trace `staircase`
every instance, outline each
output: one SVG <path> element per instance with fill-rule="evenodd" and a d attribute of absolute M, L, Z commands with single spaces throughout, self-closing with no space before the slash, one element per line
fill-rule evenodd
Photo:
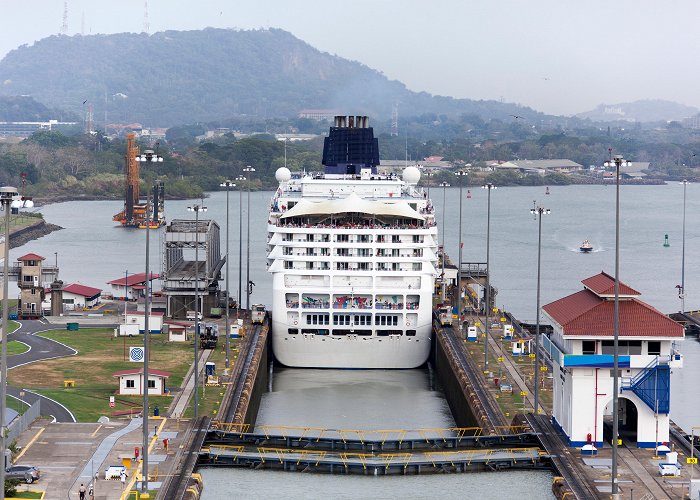
<path fill-rule="evenodd" d="M 670 410 L 670 365 L 659 363 L 659 357 L 657 357 L 651 362 L 634 377 L 627 380 L 623 380 L 621 387 L 622 391 L 629 390 L 635 394 L 653 411 L 662 414 L 668 414 Z"/>

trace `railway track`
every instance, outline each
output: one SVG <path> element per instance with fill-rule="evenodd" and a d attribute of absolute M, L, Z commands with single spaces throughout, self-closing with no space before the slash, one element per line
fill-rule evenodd
<path fill-rule="evenodd" d="M 245 377 L 241 376 L 248 371 L 252 360 L 262 325 L 254 325 L 253 333 L 247 339 L 245 347 L 246 349 L 245 359 L 239 357 L 236 362 L 232 379 L 236 381 L 235 386 L 231 392 L 231 397 L 228 399 L 224 422 L 233 422 L 240 398 L 245 385 Z"/>
<path fill-rule="evenodd" d="M 475 363 L 466 355 L 463 345 L 456 337 L 452 331 L 444 330 L 436 320 L 433 324 L 437 331 L 441 333 L 462 366 L 469 375 L 473 383 L 472 385 L 475 394 L 485 412 L 488 419 L 494 427 L 503 427 L 509 424 L 492 396 L 484 387 L 486 382 Z"/>
<path fill-rule="evenodd" d="M 569 453 L 566 446 L 559 437 L 557 432 L 549 421 L 546 416 L 541 415 L 527 414 L 526 419 L 532 430 L 538 434 L 541 442 L 547 452 L 550 456 L 553 464 L 559 473 L 565 480 L 569 488 L 578 499 L 583 500 L 588 500 L 596 498 L 600 496 L 597 490 L 589 483 L 588 479 L 582 471 L 569 459 L 565 456 Z"/>

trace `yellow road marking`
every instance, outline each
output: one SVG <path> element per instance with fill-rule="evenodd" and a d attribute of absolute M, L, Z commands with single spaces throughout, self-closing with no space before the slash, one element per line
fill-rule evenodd
<path fill-rule="evenodd" d="M 100 424 L 96 430 L 91 434 L 91 438 L 92 437 L 94 438 L 99 430 L 102 428 L 102 424 Z"/>
<path fill-rule="evenodd" d="M 35 435 L 27 444 L 18 455 L 15 460 L 16 461 L 20 459 L 44 431 L 45 429 L 46 428 L 41 428 Z"/>
<path fill-rule="evenodd" d="M 132 475 L 126 487 L 122 493 L 120 497 L 121 500 L 126 500 L 129 496 L 130 491 L 132 490 L 138 478 L 142 477 L 142 469 L 143 461 L 139 459 L 139 464 L 138 466 Z M 148 447 L 149 453 L 152 449 L 157 441 L 158 437 L 166 423 L 167 419 L 166 417 L 162 417 L 161 423 L 157 431 L 157 434 L 152 438 L 151 442 Z"/>

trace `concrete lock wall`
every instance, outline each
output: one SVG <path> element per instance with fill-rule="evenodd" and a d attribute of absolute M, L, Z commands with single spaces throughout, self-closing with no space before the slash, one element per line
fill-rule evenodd
<path fill-rule="evenodd" d="M 473 414 L 469 401 L 466 396 L 459 379 L 454 373 L 444 349 L 445 348 L 434 333 L 433 338 L 434 345 L 432 362 L 450 408 L 453 416 L 458 427 L 470 427 L 479 426 L 476 419 Z"/>

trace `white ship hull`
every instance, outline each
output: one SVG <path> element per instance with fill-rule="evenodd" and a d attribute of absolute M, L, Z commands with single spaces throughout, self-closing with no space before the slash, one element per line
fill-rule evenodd
<path fill-rule="evenodd" d="M 318 335 L 286 335 L 289 325 L 283 322 L 273 322 L 273 351 L 278 361 L 289 367 L 359 369 L 407 369 L 419 367 L 427 361 L 430 352 L 431 340 L 431 324 L 419 328 L 416 337 L 397 336 L 379 337 L 374 336 L 364 337 L 350 335 L 346 336 Z"/>

